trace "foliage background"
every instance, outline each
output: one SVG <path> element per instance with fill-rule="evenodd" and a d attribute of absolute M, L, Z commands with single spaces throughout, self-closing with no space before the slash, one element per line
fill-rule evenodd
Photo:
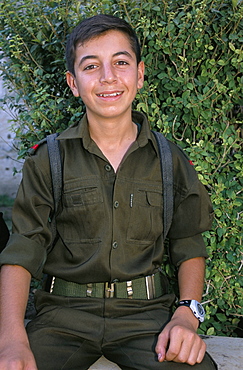
<path fill-rule="evenodd" d="M 235 329 L 243 315 L 243 305 L 242 194 L 242 177 L 243 167 L 242 144 L 243 130 L 242 126 L 243 112 L 243 52 L 242 48 L 243 34 L 243 5 L 241 0 L 185 0 L 171 1 L 117 0 L 87 1 L 3 0 L 0 5 L 0 63 L 0 73 L 8 88 L 8 95 L 1 101 L 2 109 L 8 107 L 14 112 L 13 129 L 19 142 L 19 157 L 25 157 L 28 148 L 50 132 L 61 131 L 68 125 L 82 116 L 84 109 L 82 103 L 72 96 L 65 82 L 64 48 L 67 35 L 77 22 L 84 17 L 102 13 L 112 14 L 123 17 L 135 28 L 139 36 L 146 68 L 146 76 L 143 90 L 137 96 L 135 107 L 147 113 L 153 128 L 161 131 L 171 140 L 183 147 L 193 161 L 200 178 L 210 193 L 215 213 L 213 229 L 204 235 L 208 246 L 208 259 L 203 300 L 206 311 L 206 321 L 200 326 L 199 333 L 211 335 L 236 335 Z M 167 262 L 165 271 L 174 282 L 174 272 Z"/>

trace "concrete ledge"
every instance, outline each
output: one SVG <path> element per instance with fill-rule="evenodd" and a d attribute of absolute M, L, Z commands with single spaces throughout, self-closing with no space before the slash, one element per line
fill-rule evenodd
<path fill-rule="evenodd" d="M 218 370 L 243 370 L 243 338 L 236 338 L 213 336 L 201 336 L 207 345 L 207 350 L 209 354 L 213 357 L 218 366 Z M 109 361 L 106 358 L 102 357 L 88 369 L 90 370 L 116 370 L 121 369 L 117 365 Z"/>
<path fill-rule="evenodd" d="M 201 336 L 204 340 L 207 345 L 207 350 L 209 354 L 213 357 L 215 361 L 218 365 L 218 370 L 239 370 L 243 369 L 243 338 L 236 338 L 216 336 Z"/>

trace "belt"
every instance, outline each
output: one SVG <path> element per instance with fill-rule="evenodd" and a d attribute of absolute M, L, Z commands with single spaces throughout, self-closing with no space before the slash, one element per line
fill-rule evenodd
<path fill-rule="evenodd" d="M 130 281 L 123 282 L 107 283 L 109 282 L 101 283 L 93 283 L 81 284 L 67 281 L 53 276 L 50 289 L 50 293 L 55 295 L 71 297 L 84 297 L 107 298 L 119 298 L 142 299 L 150 299 L 157 298 L 167 293 L 163 287 L 163 284 L 161 280 L 163 277 L 160 272 L 144 277 L 135 279 Z"/>

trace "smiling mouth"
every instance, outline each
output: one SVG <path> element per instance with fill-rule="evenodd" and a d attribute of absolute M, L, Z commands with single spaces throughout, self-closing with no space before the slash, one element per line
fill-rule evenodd
<path fill-rule="evenodd" d="M 97 96 L 102 97 L 114 97 L 119 96 L 123 93 L 121 92 L 117 92 L 113 93 L 109 93 L 111 94 L 107 93 L 101 94 L 97 94 Z"/>

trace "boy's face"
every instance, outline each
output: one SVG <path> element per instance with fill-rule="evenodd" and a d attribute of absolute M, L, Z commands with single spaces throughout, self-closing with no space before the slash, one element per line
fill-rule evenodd
<path fill-rule="evenodd" d="M 131 106 L 138 89 L 142 88 L 144 75 L 144 63 L 140 62 L 137 66 L 136 56 L 132 49 L 128 38 L 123 32 L 112 30 L 88 41 L 82 45 L 77 46 L 74 66 L 75 76 L 67 71 L 67 81 L 75 97 L 80 96 L 85 104 L 89 123 L 93 119 L 98 120 L 102 118 L 110 119 L 120 117 L 131 117 Z"/>

